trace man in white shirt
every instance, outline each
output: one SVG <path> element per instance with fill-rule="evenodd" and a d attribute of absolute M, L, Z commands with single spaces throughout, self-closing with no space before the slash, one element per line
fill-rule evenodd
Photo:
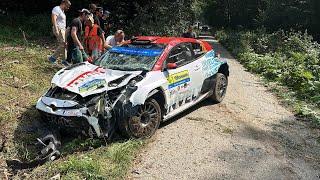
<path fill-rule="evenodd" d="M 113 47 L 116 46 L 121 46 L 121 45 L 126 43 L 127 41 L 124 40 L 125 36 L 124 32 L 121 30 L 117 30 L 115 34 L 115 35 L 108 36 L 106 39 L 106 48 L 108 48 L 108 49 Z"/>
<path fill-rule="evenodd" d="M 60 5 L 53 8 L 51 17 L 52 23 L 52 27 L 53 33 L 56 37 L 58 42 L 58 47 L 55 51 L 53 55 L 48 58 L 51 63 L 55 63 L 57 60 L 57 58 L 61 57 L 62 63 L 62 64 L 67 65 L 69 64 L 65 61 L 67 56 L 66 47 L 66 17 L 65 12 L 70 9 L 71 3 L 69 0 L 62 0 Z"/>

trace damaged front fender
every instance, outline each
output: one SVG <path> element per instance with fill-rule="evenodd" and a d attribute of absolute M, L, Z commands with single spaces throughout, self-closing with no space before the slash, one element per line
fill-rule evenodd
<path fill-rule="evenodd" d="M 138 87 L 136 91 L 131 95 L 130 100 L 133 106 L 140 105 L 144 104 L 150 95 L 151 92 L 156 89 L 161 88 L 164 92 L 165 90 L 166 89 L 162 89 L 161 86 L 161 85 L 166 84 L 168 83 L 166 78 L 163 73 L 160 72 L 162 71 L 156 71 L 152 72 L 149 72 L 144 80 L 138 83 L 137 86 Z"/>

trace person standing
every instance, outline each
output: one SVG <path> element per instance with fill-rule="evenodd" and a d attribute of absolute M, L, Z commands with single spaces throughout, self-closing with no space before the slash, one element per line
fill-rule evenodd
<path fill-rule="evenodd" d="M 97 7 L 97 5 L 92 3 L 93 4 L 89 4 L 89 9 L 92 14 L 95 14 Z"/>
<path fill-rule="evenodd" d="M 101 22 L 103 15 L 103 8 L 101 7 L 97 7 L 94 15 L 94 23 L 100 26 L 101 27 L 104 25 L 100 23 L 103 23 Z"/>
<path fill-rule="evenodd" d="M 68 58 L 67 56 L 68 61 L 73 63 L 74 64 L 89 60 L 87 55 L 84 51 L 84 48 L 81 42 L 82 38 L 83 26 L 82 24 L 88 20 L 88 16 L 91 14 L 89 10 L 85 9 L 81 9 L 83 10 L 79 10 L 79 17 L 76 18 L 71 22 L 70 27 L 70 31 L 67 38 L 68 48 Z"/>
<path fill-rule="evenodd" d="M 105 39 L 104 32 L 101 27 L 94 23 L 93 15 L 92 14 L 88 16 L 88 21 L 86 22 L 85 33 L 85 41 L 86 51 L 93 61 L 100 57 L 101 55 L 104 51 L 105 43 Z"/>
<path fill-rule="evenodd" d="M 182 37 L 187 38 L 196 38 L 196 34 L 197 33 L 193 32 L 193 27 L 190 25 L 188 28 L 187 32 L 183 33 L 182 36 Z"/>
<path fill-rule="evenodd" d="M 71 3 L 69 0 L 62 0 L 59 6 L 57 6 L 53 8 L 51 17 L 52 23 L 52 27 L 53 33 L 57 39 L 58 43 L 58 46 L 53 55 L 52 55 L 47 59 L 52 63 L 56 63 L 57 59 L 60 57 L 62 61 L 62 64 L 67 65 L 66 58 L 67 54 L 66 49 L 66 17 L 65 12 L 69 10 Z"/>
<path fill-rule="evenodd" d="M 109 22 L 108 22 L 109 20 L 110 12 L 106 10 L 105 10 L 102 17 L 100 21 L 101 24 L 100 25 L 103 30 L 105 33 L 105 34 L 109 34 L 111 26 Z"/>

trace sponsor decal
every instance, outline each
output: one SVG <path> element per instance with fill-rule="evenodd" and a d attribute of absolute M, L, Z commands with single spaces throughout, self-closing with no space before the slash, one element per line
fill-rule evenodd
<path fill-rule="evenodd" d="M 161 55 L 163 49 L 151 49 L 137 48 L 121 47 L 115 47 L 109 50 L 109 52 L 110 52 L 122 54 L 134 55 L 141 56 L 148 56 L 155 57 Z"/>
<path fill-rule="evenodd" d="M 190 103 L 197 100 L 199 96 L 199 91 L 198 89 L 195 89 L 191 90 L 187 90 L 186 93 L 179 94 L 179 95 L 173 98 L 169 106 L 168 111 L 169 112 L 170 112 L 177 109 L 182 106 L 188 103 Z"/>
<path fill-rule="evenodd" d="M 168 84 L 168 89 L 172 89 L 173 88 L 187 83 L 191 81 L 190 80 L 189 71 L 188 70 L 184 70 L 186 71 L 182 71 L 174 74 L 169 75 L 169 77 L 167 78 L 169 85 Z"/>
<path fill-rule="evenodd" d="M 217 60 L 219 59 L 215 58 L 215 54 L 214 51 L 212 51 L 208 52 L 205 56 L 206 60 L 202 62 L 202 67 L 204 74 L 205 78 L 211 77 L 213 75 L 217 73 L 221 64 L 223 64 L 223 62 Z"/>
<path fill-rule="evenodd" d="M 79 84 L 79 81 L 82 81 L 80 80 L 87 76 L 98 74 L 105 73 L 105 70 L 103 68 L 99 67 L 97 67 L 97 68 L 91 71 L 88 71 L 81 74 L 68 83 L 65 87 L 66 88 L 72 86 L 73 84 L 77 84 L 75 85 Z"/>
<path fill-rule="evenodd" d="M 205 58 L 214 58 L 215 56 L 215 52 L 212 50 L 210 51 L 209 52 L 205 54 Z"/>
<path fill-rule="evenodd" d="M 106 85 L 106 80 L 102 79 L 97 79 L 90 81 L 84 84 L 79 87 L 79 92 L 81 93 L 97 89 L 98 88 L 102 87 Z"/>
<path fill-rule="evenodd" d="M 171 97 L 176 95 L 177 94 L 184 94 L 189 92 L 188 88 L 190 87 L 190 83 L 185 83 L 181 85 L 176 87 L 177 88 L 173 88 L 169 90 L 170 94 Z"/>

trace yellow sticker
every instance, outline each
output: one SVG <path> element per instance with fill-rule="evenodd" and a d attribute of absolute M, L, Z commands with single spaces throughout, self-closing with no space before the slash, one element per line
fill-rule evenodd
<path fill-rule="evenodd" d="M 170 77 L 167 78 L 169 85 L 169 89 L 171 89 L 172 88 L 188 82 L 190 81 L 189 71 L 188 70 L 184 70 L 186 71 L 182 71 L 168 76 Z"/>

